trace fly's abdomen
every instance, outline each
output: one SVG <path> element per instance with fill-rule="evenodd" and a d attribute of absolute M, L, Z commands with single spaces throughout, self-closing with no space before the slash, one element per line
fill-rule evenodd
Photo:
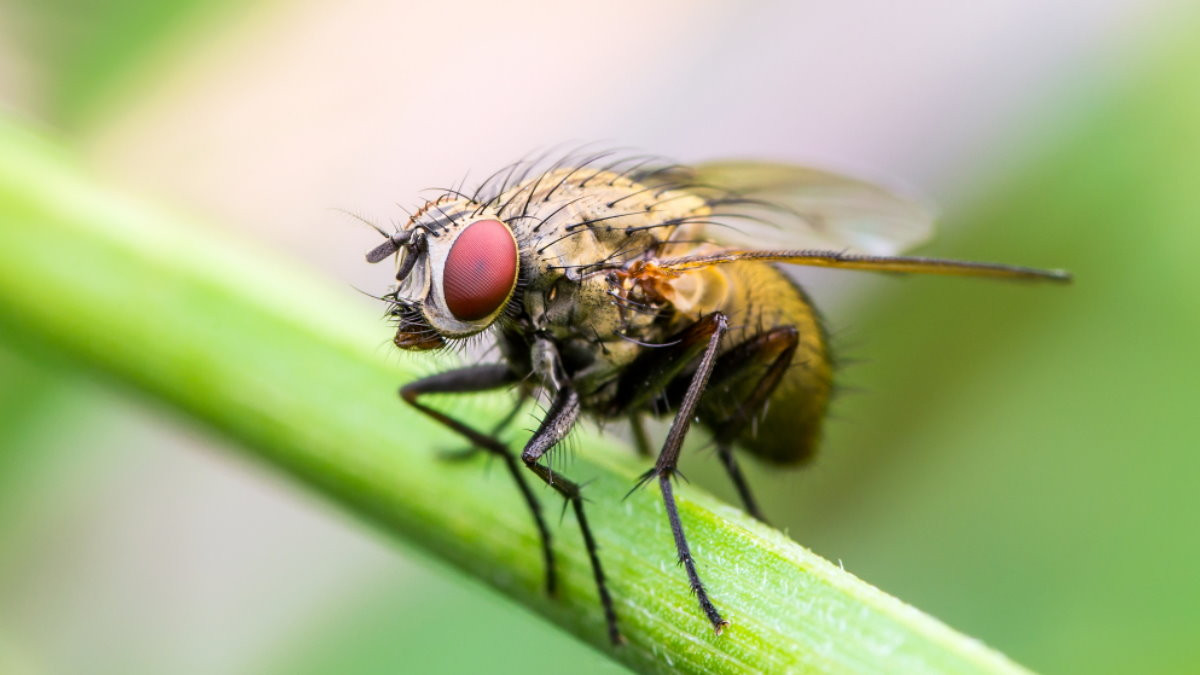
<path fill-rule="evenodd" d="M 783 464 L 799 463 L 810 457 L 816 449 L 831 393 L 832 366 L 827 337 L 813 306 L 800 288 L 778 269 L 758 262 L 731 263 L 723 271 L 729 276 L 729 293 L 721 309 L 729 318 L 730 330 L 703 402 L 701 419 L 720 440 L 730 441 L 767 461 Z"/>

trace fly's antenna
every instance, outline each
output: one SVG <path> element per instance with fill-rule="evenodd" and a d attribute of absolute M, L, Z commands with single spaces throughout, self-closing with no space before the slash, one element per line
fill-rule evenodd
<path fill-rule="evenodd" d="M 390 234 L 377 225 L 360 215 L 344 209 L 336 208 L 334 210 L 350 217 L 370 227 L 387 240 L 370 251 L 366 255 L 367 262 L 372 264 L 377 263 L 391 256 L 403 247 L 412 247 L 419 242 L 413 239 L 414 230 L 399 230 Z"/>
<path fill-rule="evenodd" d="M 408 245 L 412 237 L 413 231 L 409 230 L 402 230 L 389 235 L 381 231 L 379 232 L 385 236 L 386 241 L 373 249 L 366 254 L 366 261 L 372 264 L 377 263 L 395 254 L 400 248 Z"/>

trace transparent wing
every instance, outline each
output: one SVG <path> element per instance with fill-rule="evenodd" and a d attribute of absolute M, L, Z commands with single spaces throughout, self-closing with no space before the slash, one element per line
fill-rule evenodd
<path fill-rule="evenodd" d="M 715 239 L 727 244 L 757 248 L 826 249 L 881 256 L 898 254 L 929 239 L 933 233 L 933 214 L 927 206 L 869 182 L 808 167 L 783 164 L 745 161 L 718 161 L 699 165 L 685 171 L 714 207 L 713 226 L 707 232 Z"/>

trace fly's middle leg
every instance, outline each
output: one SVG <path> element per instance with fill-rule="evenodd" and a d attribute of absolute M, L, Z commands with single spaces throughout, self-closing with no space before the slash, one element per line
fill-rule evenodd
<path fill-rule="evenodd" d="M 540 426 L 523 451 L 521 457 L 526 466 L 567 500 L 572 507 L 582 534 L 607 624 L 610 641 L 617 646 L 624 642 L 617 625 L 617 619 L 597 550 L 598 548 L 585 515 L 581 490 L 578 484 L 554 472 L 547 466 L 541 463 L 540 459 L 568 434 L 578 417 L 580 410 L 580 396 L 568 386 L 560 388 Z"/>

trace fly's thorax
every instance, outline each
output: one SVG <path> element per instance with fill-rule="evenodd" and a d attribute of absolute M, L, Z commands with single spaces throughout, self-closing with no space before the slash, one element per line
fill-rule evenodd
<path fill-rule="evenodd" d="M 688 246 L 698 235 L 702 220 L 711 212 L 703 198 L 685 191 L 642 185 L 621 174 L 585 169 L 559 169 L 511 190 L 501 201 L 511 205 L 499 215 L 510 218 L 522 246 L 523 262 L 527 263 L 527 289 L 544 297 L 545 319 L 550 325 L 570 324 L 585 318 L 599 319 L 614 302 L 602 266 L 615 265 L 649 255 L 675 254 Z M 606 321 L 592 327 L 605 335 L 617 327 Z"/>
<path fill-rule="evenodd" d="M 526 288 L 524 294 L 526 312 L 529 316 L 531 325 L 537 330 L 554 334 L 559 338 L 579 332 L 582 327 L 589 326 L 595 329 L 615 329 L 616 326 L 602 325 L 613 299 L 607 295 L 607 287 L 602 278 L 562 274 L 546 274 Z"/>
<path fill-rule="evenodd" d="M 491 200 L 497 204 L 495 217 L 510 223 L 521 251 L 523 307 L 535 329 L 563 338 L 582 333 L 599 340 L 617 339 L 616 334 L 632 327 L 616 307 L 602 267 L 650 254 L 659 255 L 678 248 L 676 239 L 693 238 L 709 208 L 701 198 L 688 192 L 645 186 L 619 174 L 587 168 L 554 170 L 509 189 Z"/>
<path fill-rule="evenodd" d="M 532 285 L 524 289 L 524 311 L 533 330 L 551 336 L 558 345 L 560 353 L 575 388 L 585 398 L 585 403 L 624 367 L 633 361 L 640 349 L 637 343 L 628 339 L 643 336 L 655 317 L 638 313 L 631 315 L 622 311 L 621 306 L 610 293 L 610 284 L 604 276 L 596 275 L 579 279 L 559 275 L 548 287 Z"/>
<path fill-rule="evenodd" d="M 503 201 L 511 205 L 500 216 L 519 219 L 513 223 L 544 269 L 577 270 L 583 273 L 589 265 L 631 259 L 647 252 L 663 255 L 675 253 L 671 241 L 692 240 L 699 236 L 702 220 L 711 213 L 705 199 L 690 192 L 640 184 L 622 175 L 585 169 L 561 169 L 548 173 L 537 180 L 513 189 L 513 194 Z"/>

